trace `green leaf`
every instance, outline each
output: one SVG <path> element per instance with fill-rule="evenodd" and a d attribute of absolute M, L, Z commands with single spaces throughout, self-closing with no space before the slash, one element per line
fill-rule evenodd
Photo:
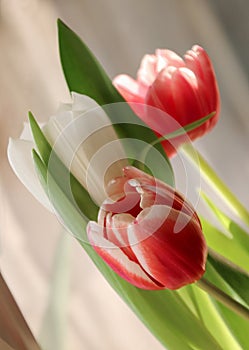
<path fill-rule="evenodd" d="M 117 134 L 120 139 L 126 139 L 139 140 L 143 141 L 147 144 L 151 144 L 156 143 L 157 137 L 150 128 L 143 123 L 134 113 L 116 89 L 98 61 L 89 49 L 75 33 L 60 20 L 58 20 L 59 45 L 61 62 L 66 80 L 70 91 L 81 93 L 93 98 L 97 103 L 103 106 L 110 119 Z M 154 146 L 164 159 L 164 172 L 157 166 L 152 169 L 154 175 L 174 187 L 174 176 L 171 164 L 160 143 Z M 127 158 L 132 158 L 139 161 L 140 152 L 136 152 L 135 147 L 128 149 Z M 124 148 L 130 145 L 126 142 Z M 118 103 L 117 109 L 113 104 Z M 133 152 L 134 156 L 130 157 Z"/>
<path fill-rule="evenodd" d="M 242 349 L 249 349 L 249 336 L 248 338 L 249 331 L 249 322 L 230 310 L 220 303 L 216 303 L 216 307 L 219 312 L 223 318 L 225 320 L 228 327 L 241 346 Z"/>
<path fill-rule="evenodd" d="M 88 218 L 93 220 L 97 218 L 97 214 L 99 209 L 92 200 L 89 194 L 86 190 L 78 181 L 68 170 L 60 160 L 55 153 L 43 134 L 38 124 L 32 114 L 30 112 L 29 118 L 33 137 L 38 150 L 41 157 L 45 165 L 49 167 L 49 175 L 57 177 L 60 188 L 65 192 L 72 202 L 76 202 L 80 211 Z M 48 186 L 47 191 L 47 195 L 51 200 L 51 195 L 50 186 Z M 43 180 L 48 184 L 50 183 L 50 176 L 47 176 L 47 178 Z"/>
<path fill-rule="evenodd" d="M 76 210 L 71 201 L 67 198 L 54 179 L 52 177 L 51 182 L 51 190 L 53 194 L 55 208 L 69 230 L 77 237 L 82 237 L 79 242 L 113 288 L 131 308 L 158 339 L 170 350 L 208 350 L 213 349 L 220 350 L 225 349 L 218 344 L 210 333 L 182 301 L 176 292 L 167 290 L 157 291 L 147 291 L 136 288 L 121 278 L 111 269 L 106 264 L 96 253 L 90 245 L 86 243 L 86 233 L 85 235 L 86 222 L 83 216 Z M 34 159 L 39 177 L 42 179 L 46 178 L 46 166 L 41 160 L 36 152 L 34 152 Z M 43 179 L 42 184 L 46 186 L 46 183 Z"/>
<path fill-rule="evenodd" d="M 249 340 L 243 335 L 249 331 L 249 325 L 247 321 L 233 310 L 232 310 L 194 285 L 189 285 L 177 291 L 184 301 L 189 307 L 199 318 L 216 339 L 226 350 L 243 349 L 248 347 Z M 246 305 L 245 297 L 248 286 L 248 276 L 244 274 L 234 266 L 230 264 L 228 264 L 217 255 L 212 253 L 209 253 L 204 279 L 206 279 L 238 303 L 238 305 Z M 244 284 L 243 288 L 244 292 L 240 293 L 238 286 L 240 283 Z M 237 286 L 233 283 L 235 279 L 238 283 Z M 197 283 L 202 282 L 203 279 Z M 247 316 L 249 313 L 248 309 Z"/>
<path fill-rule="evenodd" d="M 213 302 L 220 314 L 223 318 L 227 326 L 228 327 L 243 349 L 249 348 L 249 340 L 248 336 L 249 330 L 249 325 L 248 321 L 243 318 L 239 315 L 229 309 L 221 303 L 213 299 Z M 232 297 L 240 302 L 243 302 L 239 295 L 233 290 L 232 286 L 227 283 L 224 273 L 229 275 L 231 273 L 234 277 L 234 272 L 231 267 L 228 266 L 228 270 L 224 267 L 225 263 L 221 263 L 220 267 L 218 269 L 219 260 L 209 255 L 208 262 L 206 268 L 206 272 L 204 277 L 211 281 L 217 287 Z M 240 282 L 240 276 L 236 274 L 237 277 Z M 246 294 L 246 289 L 244 291 Z"/>
<path fill-rule="evenodd" d="M 196 128 L 204 123 L 214 115 L 214 113 L 212 113 L 207 116 L 199 120 L 178 129 L 173 132 L 163 136 L 159 138 L 151 144 L 148 145 L 139 152 L 141 153 L 140 160 L 141 162 L 146 164 L 146 158 L 147 160 L 151 150 L 151 146 L 154 146 L 161 142 L 186 134 L 186 132 L 190 131 Z M 150 155 L 150 156 L 154 157 L 151 155 Z M 143 168 L 140 169 L 143 170 Z M 187 143 L 187 138 L 186 141 Z"/>
<path fill-rule="evenodd" d="M 232 237 L 219 230 L 203 217 L 199 216 L 207 243 L 210 248 L 226 258 L 246 271 L 249 271 L 249 255 L 245 247 Z"/>
<path fill-rule="evenodd" d="M 196 149 L 193 151 L 192 145 L 186 143 L 181 150 L 188 158 L 198 169 L 205 180 L 215 191 L 224 202 L 235 214 L 239 218 L 249 227 L 249 214 L 248 210 L 244 206 L 219 177 L 214 170 L 203 157 Z"/>
<path fill-rule="evenodd" d="M 210 246 L 222 255 L 236 264 L 245 270 L 249 272 L 249 234 L 240 226 L 236 222 L 230 218 L 220 210 L 206 194 L 202 191 L 200 194 L 203 199 L 208 205 L 219 221 L 224 228 L 224 232 L 222 232 L 216 228 L 212 226 L 209 222 L 202 218 L 204 232 Z"/>
<path fill-rule="evenodd" d="M 189 132 L 199 127 L 203 124 L 208 120 L 214 116 L 215 112 L 213 112 L 208 115 L 198 120 L 193 122 L 172 132 L 159 138 L 158 137 L 158 142 L 161 142 L 165 140 L 169 140 L 176 137 L 184 135 Z"/>
<path fill-rule="evenodd" d="M 50 157 L 52 150 L 52 148 L 49 143 L 46 139 L 41 130 L 32 113 L 30 111 L 29 113 L 29 119 L 32 135 L 40 155 L 45 164 L 48 165 Z"/>
<path fill-rule="evenodd" d="M 208 261 L 219 274 L 232 290 L 243 300 L 245 305 L 249 308 L 249 275 L 245 273 L 234 265 L 233 266 L 230 262 L 226 262 L 222 257 L 218 258 L 217 255 L 211 254 L 209 254 Z"/>
<path fill-rule="evenodd" d="M 88 221 L 86 217 L 82 212 L 81 214 L 76 206 L 75 208 L 75 203 L 68 198 L 65 193 L 50 174 L 50 189 L 51 197 L 52 201 L 51 202 L 55 209 L 60 215 L 60 217 L 63 223 L 67 228 L 69 232 L 73 232 L 73 230 L 80 232 L 80 236 L 77 236 L 77 239 L 81 239 L 87 241 L 86 231 L 85 231 Z M 43 188 L 46 193 L 48 193 L 47 180 L 48 176 L 49 176 L 47 167 L 40 157 L 36 150 L 33 150 L 33 158 L 36 170 L 40 181 Z M 67 226 L 64 222 L 64 217 L 67 218 L 68 216 L 67 211 L 69 207 L 74 209 L 70 215 L 70 222 L 68 219 Z M 74 226 L 79 222 L 79 226 Z"/>
<path fill-rule="evenodd" d="M 212 298 L 205 292 L 196 286 L 194 285 L 189 285 L 177 291 L 183 298 L 187 305 L 191 304 L 196 313 L 205 326 L 213 335 L 223 348 L 227 350 L 236 350 L 234 349 L 242 350 L 240 342 L 235 339 L 228 325 L 227 326 L 226 318 L 223 319 L 221 312 L 217 309 L 217 305 L 216 300 Z M 234 312 L 230 312 L 234 315 L 237 316 Z M 239 322 L 241 319 L 239 316 L 238 318 Z M 224 306 L 224 310 L 226 309 Z"/>
<path fill-rule="evenodd" d="M 103 105 L 118 102 L 124 102 L 124 100 L 112 84 L 111 81 L 95 57 L 89 49 L 73 31 L 58 18 L 58 23 L 59 45 L 61 61 L 65 77 L 70 91 L 72 91 L 87 95 L 95 100 L 98 104 Z"/>
<path fill-rule="evenodd" d="M 249 233 L 247 232 L 233 220 L 223 213 L 203 191 L 200 192 L 201 196 L 208 205 L 210 209 L 211 209 L 225 229 L 231 233 L 234 240 L 235 241 L 237 241 L 240 245 L 244 247 L 245 251 L 249 254 Z"/>

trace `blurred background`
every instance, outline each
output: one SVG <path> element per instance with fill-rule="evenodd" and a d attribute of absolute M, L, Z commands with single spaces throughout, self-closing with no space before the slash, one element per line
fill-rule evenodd
<path fill-rule="evenodd" d="M 2 273 L 6 280 L 35 336 L 44 343 L 44 349 L 97 350 L 118 349 L 161 350 L 161 346 L 107 284 L 80 247 L 69 234 L 64 234 L 56 218 L 45 210 L 22 185 L 12 172 L 5 155 L 9 137 L 18 138 L 27 117 L 27 111 L 31 110 L 39 121 L 46 121 L 55 111 L 60 101 L 66 102 L 70 99 L 60 66 L 58 53 L 56 19 L 60 18 L 82 37 L 105 67 L 111 78 L 120 73 L 135 75 L 141 59 L 145 53 L 153 53 L 156 48 L 168 48 L 182 54 L 196 42 L 208 51 L 216 71 L 222 96 L 222 108 L 220 120 L 216 129 L 195 144 L 214 167 L 227 184 L 240 198 L 245 205 L 249 208 L 249 151 L 249 77 L 249 24 L 248 20 L 249 4 L 248 0 L 125 0 L 39 0 L 0 0 L 0 160 L 1 164 L 0 181 L 1 209 L 0 236 L 0 264 Z"/>

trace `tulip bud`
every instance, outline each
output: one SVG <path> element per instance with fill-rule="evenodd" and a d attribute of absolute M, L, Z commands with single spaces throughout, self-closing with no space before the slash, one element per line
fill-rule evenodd
<path fill-rule="evenodd" d="M 214 127 L 218 119 L 220 107 L 220 98 L 214 70 L 211 62 L 205 50 L 196 44 L 192 49 L 186 52 L 184 60 L 175 53 L 169 50 L 156 50 L 155 55 L 147 55 L 143 58 L 140 68 L 138 72 L 136 81 L 125 75 L 120 75 L 115 78 L 113 82 L 115 86 L 126 100 L 131 103 L 139 103 L 144 104 L 143 108 L 131 104 L 134 110 L 142 120 L 158 133 L 158 128 L 152 126 L 158 123 L 158 118 L 146 107 L 147 105 L 155 107 L 165 112 L 166 116 L 164 120 L 160 120 L 161 126 L 160 136 L 173 131 L 181 126 L 183 127 L 196 121 L 214 112 L 213 116 L 200 126 L 188 132 L 188 137 L 192 140 L 199 138 Z M 162 143 L 168 156 L 172 156 L 177 148 L 183 143 L 187 141 L 186 137 L 177 137 L 172 142 L 166 141 Z M 173 119 L 177 122 L 173 124 Z"/>
<path fill-rule="evenodd" d="M 124 175 L 111 181 L 107 189 L 109 197 L 101 206 L 97 223 L 92 221 L 88 223 L 87 232 L 89 240 L 96 251 L 115 272 L 132 284 L 143 289 L 176 289 L 200 279 L 204 272 L 207 253 L 207 248 L 198 216 L 192 207 L 182 196 L 169 186 L 133 167 L 127 167 L 123 169 Z"/>

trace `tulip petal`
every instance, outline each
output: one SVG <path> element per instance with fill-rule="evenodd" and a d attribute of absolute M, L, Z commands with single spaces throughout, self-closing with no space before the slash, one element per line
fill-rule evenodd
<path fill-rule="evenodd" d="M 181 68 L 176 70 L 172 78 L 172 82 L 171 86 L 173 97 L 175 101 L 177 114 L 177 119 L 179 123 L 183 126 L 194 121 L 203 117 L 209 114 L 206 103 L 202 104 L 203 100 L 200 97 L 197 81 L 192 71 L 186 68 Z"/>
<path fill-rule="evenodd" d="M 126 213 L 113 215 L 110 212 L 106 217 L 106 226 L 105 234 L 107 239 L 121 249 L 129 259 L 137 263 L 137 259 L 135 255 L 129 245 L 128 238 L 127 229 L 130 224 L 134 222 L 135 218 L 131 215 Z"/>
<path fill-rule="evenodd" d="M 124 196 L 115 201 L 109 199 L 105 200 L 101 207 L 103 209 L 106 211 L 109 211 L 115 214 L 122 213 L 128 213 L 132 215 L 132 216 L 136 216 L 139 212 L 141 208 L 140 207 L 140 196 L 134 187 L 130 186 L 129 183 L 125 183 L 124 188 L 124 192 L 125 192 Z"/>
<path fill-rule="evenodd" d="M 161 142 L 168 157 L 173 156 L 182 144 L 198 138 L 214 127 L 217 121 L 220 110 L 220 98 L 214 70 L 210 58 L 202 47 L 195 45 L 191 50 L 187 51 L 183 59 L 173 51 L 158 49 L 155 55 L 145 55 L 141 63 L 137 76 L 137 82 L 130 78 L 123 81 L 121 92 L 124 91 L 129 92 L 132 85 L 136 87 L 136 91 L 135 98 L 127 93 L 122 94 L 128 103 L 138 101 L 142 104 L 144 103 L 144 108 L 130 105 L 137 115 L 160 137 L 169 133 L 173 132 L 181 127 L 192 123 L 214 112 L 217 112 L 204 123 L 183 135 L 167 140 Z M 159 110 L 163 111 L 165 115 L 159 113 Z"/>
<path fill-rule="evenodd" d="M 182 200 L 184 198 L 179 194 L 170 186 L 165 183 L 146 173 L 132 166 L 127 166 L 123 168 L 123 172 L 126 178 L 130 179 L 129 184 L 132 186 L 136 186 L 136 182 L 130 181 L 134 179 L 137 180 L 139 184 L 145 186 L 147 185 L 156 187 L 157 190 L 161 189 L 170 193 L 173 195 L 177 194 Z"/>
<path fill-rule="evenodd" d="M 74 92 L 72 92 L 72 101 L 73 99 L 72 106 L 72 110 L 74 111 L 78 111 L 82 114 L 90 110 L 95 109 L 93 108 L 99 109 L 99 106 L 95 100 L 86 95 L 84 95 Z"/>
<path fill-rule="evenodd" d="M 187 284 L 192 283 L 199 279 L 203 275 L 205 268 L 205 262 L 207 251 L 205 242 L 200 227 L 186 215 L 173 209 L 169 210 L 166 206 L 156 205 L 153 209 L 149 208 L 143 210 L 138 216 L 135 224 L 128 227 L 128 235 L 131 247 L 139 262 L 146 272 L 167 288 L 172 289 L 177 289 Z M 184 227 L 179 233 L 175 233 L 174 229 L 176 221 L 182 223 Z M 158 222 L 163 222 L 159 228 Z"/>
<path fill-rule="evenodd" d="M 57 111 L 56 115 L 57 114 L 63 112 L 71 111 L 72 109 L 72 103 L 60 103 L 58 108 Z"/>
<path fill-rule="evenodd" d="M 42 129 L 45 136 L 53 148 L 53 152 L 56 152 L 62 161 L 70 170 L 80 183 L 81 182 L 85 187 L 86 178 L 85 177 L 86 169 L 88 160 L 83 152 L 78 153 L 76 157 L 76 152 L 78 149 L 79 145 L 74 142 L 79 138 L 78 129 L 73 127 L 73 122 L 75 119 L 74 112 L 70 111 L 59 112 L 56 116 L 51 117 L 46 125 Z M 53 154 L 52 154 L 50 166 L 53 166 Z"/>
<path fill-rule="evenodd" d="M 25 122 L 23 124 L 24 126 L 21 134 L 19 139 L 32 142 L 33 144 L 33 138 L 31 128 L 29 123 Z M 45 124 L 43 123 L 39 123 L 39 125 L 42 129 Z"/>
<path fill-rule="evenodd" d="M 116 245 L 116 246 L 121 247 L 129 245 L 127 233 L 127 228 L 130 224 L 134 222 L 135 218 L 131 215 L 125 213 L 112 215 L 112 213 L 108 213 L 106 217 L 106 221 L 105 225 L 106 229 L 106 235 L 108 240 Z"/>
<path fill-rule="evenodd" d="M 8 154 L 8 159 L 12 168 L 17 176 L 29 191 L 33 194 L 35 198 L 49 210 L 51 211 L 53 210 L 49 201 L 41 185 L 37 175 L 35 171 L 34 165 L 31 154 L 34 147 L 33 143 L 29 141 L 21 140 L 17 139 L 17 140 L 10 139 L 7 152 Z"/>
<path fill-rule="evenodd" d="M 140 84 L 148 89 L 148 88 L 154 81 L 156 77 L 158 72 L 157 69 L 157 57 L 154 55 L 145 55 L 142 60 L 140 66 L 140 67 L 137 73 L 137 79 Z"/>
<path fill-rule="evenodd" d="M 167 112 L 170 115 L 174 116 L 174 114 L 176 107 L 171 88 L 172 76 L 176 69 L 176 68 L 170 66 L 162 70 L 157 76 L 154 82 L 149 89 L 145 99 L 145 103 L 149 105 L 160 109 Z M 166 134 L 167 130 L 162 129 L 162 135 Z M 168 125 L 162 125 L 162 128 L 166 127 Z M 170 130 L 167 131 L 170 132 Z"/>
<path fill-rule="evenodd" d="M 205 50 L 201 47 L 197 45 L 194 45 L 191 50 L 187 51 L 184 57 L 185 59 L 187 69 L 188 68 L 194 72 L 198 79 L 202 80 L 206 85 L 210 87 L 215 85 L 215 76 L 213 67 L 210 59 L 208 55 Z"/>
<path fill-rule="evenodd" d="M 185 57 L 186 66 L 194 72 L 197 78 L 200 91 L 199 93 L 201 97 L 205 98 L 206 102 L 209 107 L 209 111 L 219 111 L 219 98 L 218 87 L 216 82 L 215 73 L 213 68 L 212 63 L 209 57 L 204 49 L 197 45 L 195 45 L 192 49 L 186 52 Z"/>
<path fill-rule="evenodd" d="M 87 96 L 83 96 L 74 92 L 72 95 L 73 99 L 72 110 L 58 113 L 56 116 L 50 118 L 49 122 L 44 126 L 43 131 L 50 144 L 53 146 L 53 150 L 60 158 L 65 165 L 77 179 L 88 191 L 99 206 L 106 197 L 105 186 L 105 182 L 109 182 L 113 178 L 121 175 L 122 167 L 127 164 L 125 153 L 119 140 L 118 139 L 109 119 L 104 111 L 94 100 Z M 50 165 L 53 166 L 53 153 Z"/>
<path fill-rule="evenodd" d="M 123 169 L 124 174 L 128 179 L 135 179 L 138 183 L 138 184 L 145 193 L 144 194 L 146 198 L 141 198 L 141 202 L 140 205 L 143 209 L 149 206 L 157 204 L 166 204 L 174 209 L 181 211 L 196 220 L 197 224 L 201 225 L 197 214 L 196 213 L 194 208 L 181 194 L 165 183 L 147 174 L 136 168 L 131 166 L 128 166 Z M 132 186 L 133 184 L 132 180 L 128 181 Z M 138 186 L 135 182 L 133 186 Z M 148 193 L 151 192 L 151 194 Z"/>
<path fill-rule="evenodd" d="M 33 141 L 30 125 L 29 123 L 25 122 L 24 121 L 24 126 L 21 134 L 20 137 L 21 140 L 32 141 Z"/>
<path fill-rule="evenodd" d="M 126 184 L 127 180 L 125 177 L 122 176 L 115 179 L 113 179 L 108 183 L 107 188 L 106 190 L 108 195 L 111 199 L 116 201 L 117 200 L 123 197 L 125 193 L 124 190 L 125 182 Z"/>
<path fill-rule="evenodd" d="M 136 262 L 130 260 L 123 251 L 114 244 L 109 241 L 103 237 L 103 228 L 99 225 L 94 222 L 89 222 L 87 228 L 87 232 L 89 240 L 91 244 L 95 250 L 102 258 L 116 273 L 127 281 L 139 288 L 152 290 L 155 289 L 162 289 L 162 286 L 158 285 L 151 279 L 147 275 L 142 269 Z"/>
<path fill-rule="evenodd" d="M 147 89 L 141 88 L 139 83 L 138 82 L 127 75 L 122 74 L 114 78 L 113 83 L 113 84 L 117 89 L 126 101 L 136 103 L 143 103 Z"/>
<path fill-rule="evenodd" d="M 71 92 L 72 98 L 72 103 L 60 103 L 59 107 L 57 110 L 56 115 L 58 115 L 62 113 L 63 112 L 71 112 L 69 111 L 78 112 L 85 113 L 85 112 L 94 108 L 98 108 L 99 106 L 96 102 L 96 101 L 89 97 L 90 96 L 80 94 L 76 92 Z M 74 113 L 74 117 L 78 117 L 78 113 Z"/>
<path fill-rule="evenodd" d="M 178 68 L 186 66 L 185 65 L 185 63 L 183 59 L 177 54 L 173 51 L 166 49 L 157 49 L 156 51 L 156 55 L 158 59 L 159 63 L 157 69 L 159 73 L 160 72 L 162 68 L 163 69 L 169 66 L 173 66 Z M 160 63 L 163 59 L 164 62 L 164 66 L 162 63 Z"/>

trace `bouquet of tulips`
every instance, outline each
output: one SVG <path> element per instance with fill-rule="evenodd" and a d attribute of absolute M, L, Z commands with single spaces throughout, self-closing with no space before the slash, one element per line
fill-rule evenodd
<path fill-rule="evenodd" d="M 157 50 L 154 55 L 146 55 L 143 59 L 135 80 L 126 75 L 119 75 L 112 82 L 92 53 L 76 34 L 59 20 L 58 26 L 61 63 L 68 86 L 72 94 L 72 104 L 61 104 L 57 113 L 44 125 L 40 125 L 31 113 L 19 140 L 10 140 L 8 151 L 9 161 L 15 173 L 36 198 L 58 217 L 62 224 L 79 242 L 97 267 L 114 289 L 167 349 L 178 350 L 238 350 L 249 349 L 249 238 L 248 234 L 249 212 L 231 192 L 190 142 L 207 133 L 217 124 L 220 108 L 220 98 L 214 70 L 210 59 L 204 49 L 196 45 L 182 58 L 170 50 Z M 220 223 L 219 229 L 206 218 L 197 213 L 195 207 L 175 187 L 174 172 L 171 160 L 174 156 L 187 158 L 231 210 L 237 220 L 229 217 L 195 184 L 198 194 L 216 216 Z"/>

